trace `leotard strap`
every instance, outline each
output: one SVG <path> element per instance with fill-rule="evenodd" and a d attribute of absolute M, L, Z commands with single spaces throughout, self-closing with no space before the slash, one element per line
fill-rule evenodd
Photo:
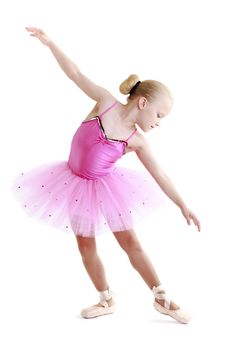
<path fill-rule="evenodd" d="M 128 141 L 134 134 L 137 130 L 136 126 L 135 129 L 125 141 Z"/>
<path fill-rule="evenodd" d="M 115 106 L 118 102 L 117 100 L 116 102 L 115 102 L 103 112 L 99 115 L 99 118 L 101 118 L 104 114 Z"/>

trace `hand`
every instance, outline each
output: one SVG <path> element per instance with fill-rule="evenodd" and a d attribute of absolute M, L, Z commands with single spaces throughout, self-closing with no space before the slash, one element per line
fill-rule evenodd
<path fill-rule="evenodd" d="M 25 29 L 33 33 L 30 34 L 30 35 L 38 38 L 44 45 L 48 46 L 48 45 L 51 40 L 45 33 L 43 30 L 35 27 L 25 27 Z"/>
<path fill-rule="evenodd" d="M 194 213 L 193 213 L 185 206 L 184 206 L 180 208 L 184 217 L 186 218 L 188 225 L 192 224 L 190 219 L 192 219 L 194 223 L 198 228 L 199 233 L 201 231 L 201 227 L 200 222 Z"/>

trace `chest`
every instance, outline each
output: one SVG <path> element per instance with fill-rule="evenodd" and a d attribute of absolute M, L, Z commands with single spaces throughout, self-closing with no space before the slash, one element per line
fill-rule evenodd
<path fill-rule="evenodd" d="M 122 123 L 119 118 L 119 116 L 114 109 L 110 111 L 105 115 L 101 116 L 98 121 L 99 121 L 100 126 L 103 130 L 104 135 L 109 139 L 116 140 L 126 140 L 133 131 L 133 129 L 126 128 Z M 131 138 L 127 142 L 125 149 L 125 154 L 137 150 L 139 146 L 138 129 Z M 92 120 L 98 118 L 100 114 L 106 107 L 106 105 L 109 105 L 109 101 L 107 104 L 101 105 L 96 104 L 92 111 L 91 111 L 83 121 L 84 123 Z"/>

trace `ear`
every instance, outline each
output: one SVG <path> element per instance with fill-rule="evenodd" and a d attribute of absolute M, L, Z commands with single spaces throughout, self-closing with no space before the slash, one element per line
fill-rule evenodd
<path fill-rule="evenodd" d="M 143 97 L 140 97 L 138 101 L 139 109 L 141 109 L 145 108 L 145 107 L 147 104 L 147 99 L 146 98 L 142 96 Z"/>

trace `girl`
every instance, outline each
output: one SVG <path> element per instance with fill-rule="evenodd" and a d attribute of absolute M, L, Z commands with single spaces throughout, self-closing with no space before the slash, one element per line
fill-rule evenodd
<path fill-rule="evenodd" d="M 15 179 L 12 188 L 15 195 L 28 215 L 33 216 L 64 231 L 74 233 L 84 266 L 100 296 L 100 302 L 81 311 L 82 318 L 90 318 L 113 313 L 115 309 L 113 294 L 108 285 L 103 265 L 97 253 L 95 237 L 104 232 L 108 225 L 120 245 L 127 254 L 132 265 L 139 273 L 154 295 L 154 306 L 157 311 L 170 316 L 182 323 L 188 323 L 191 316 L 168 298 L 152 264 L 140 244 L 133 227 L 139 218 L 145 218 L 164 201 L 163 192 L 179 207 L 189 226 L 193 222 L 200 232 L 200 223 L 196 216 L 187 206 L 176 190 L 170 179 L 164 172 L 155 159 L 147 141 L 137 128 L 136 123 L 145 133 L 160 125 L 161 119 L 168 115 L 171 110 L 173 102 L 169 89 L 163 84 L 154 80 L 148 80 L 140 81 L 137 75 L 132 74 L 120 86 L 120 91 L 124 94 L 129 94 L 126 105 L 120 104 L 110 92 L 94 83 L 83 74 L 75 64 L 71 61 L 41 29 L 33 27 L 26 27 L 30 34 L 39 40 L 50 49 L 62 69 L 70 79 L 92 99 L 97 102 L 95 106 L 86 119 L 81 122 L 72 139 L 70 152 L 68 161 L 60 161 L 42 165 L 25 173 L 23 172 Z M 125 154 L 134 151 L 147 170 L 147 172 L 138 171 L 116 166 L 115 162 Z"/>

